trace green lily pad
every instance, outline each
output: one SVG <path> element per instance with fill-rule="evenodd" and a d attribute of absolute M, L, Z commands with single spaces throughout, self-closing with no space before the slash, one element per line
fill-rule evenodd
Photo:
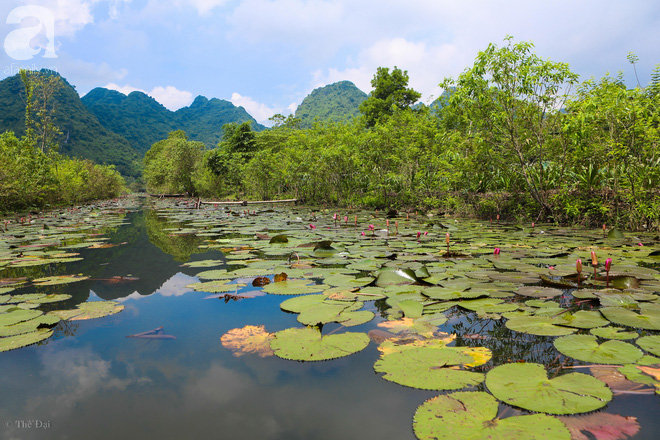
<path fill-rule="evenodd" d="M 53 330 L 49 329 L 40 329 L 36 331 L 19 335 L 0 338 L 0 352 L 8 351 L 20 348 L 34 344 L 49 338 L 53 335 Z"/>
<path fill-rule="evenodd" d="M 13 336 L 37 331 L 39 326 L 52 326 L 58 323 L 60 319 L 54 316 L 48 315 L 42 315 L 33 319 L 6 326 L 0 326 L 0 337 Z"/>
<path fill-rule="evenodd" d="M 607 327 L 602 327 L 591 329 L 590 333 L 601 338 L 608 339 L 622 340 L 631 339 L 636 339 L 639 335 L 637 332 L 625 331 L 620 328 L 616 327 L 609 326 Z"/>
<path fill-rule="evenodd" d="M 608 320 L 614 323 L 630 327 L 652 330 L 660 330 L 660 305 L 644 303 L 640 304 L 641 313 L 639 314 L 631 310 L 620 307 L 609 307 L 601 308 L 600 311 Z"/>
<path fill-rule="evenodd" d="M 498 402 L 492 395 L 477 390 L 476 392 L 456 392 L 451 394 L 438 396 L 427 401 L 416 410 L 413 421 L 414 434 L 421 440 L 452 439 L 533 439 L 544 440 L 548 439 L 565 440 L 571 439 L 571 434 L 564 424 L 556 418 L 543 414 L 516 416 L 501 419 L 497 418 L 498 408 Z"/>
<path fill-rule="evenodd" d="M 571 327 L 575 328 L 588 329 L 599 327 L 607 326 L 610 322 L 604 318 L 598 311 L 592 311 L 581 310 L 574 313 L 565 313 L 552 319 L 553 323 L 559 325 Z"/>
<path fill-rule="evenodd" d="M 501 365 L 492 369 L 486 376 L 486 386 L 495 397 L 511 405 L 532 411 L 554 414 L 573 414 L 589 412 L 604 407 L 612 398 L 612 392 L 604 383 L 592 376 L 581 373 L 569 373 L 549 380 L 544 365 L 533 363 L 515 363 Z"/>
<path fill-rule="evenodd" d="M 558 351 L 565 355 L 582 361 L 603 364 L 633 363 L 640 359 L 643 355 L 642 351 L 631 344 L 622 341 L 614 340 L 607 341 L 599 345 L 596 336 L 590 335 L 572 335 L 559 338 L 553 342 Z"/>
<path fill-rule="evenodd" d="M 78 305 L 76 309 L 68 310 L 62 310 L 52 311 L 47 314 L 53 315 L 63 320 L 85 320 L 99 318 L 115 314 L 121 312 L 125 307 L 116 301 L 95 301 L 93 302 L 86 302 Z"/>
<path fill-rule="evenodd" d="M 384 379 L 409 387 L 431 390 L 453 390 L 480 384 L 484 378 L 483 374 L 454 368 L 473 362 L 474 358 L 468 354 L 456 350 L 437 348 L 419 347 L 384 355 L 375 363 L 374 368 L 377 373 L 384 373 Z"/>
<path fill-rule="evenodd" d="M 551 317 L 545 316 L 511 316 L 505 324 L 507 328 L 519 332 L 542 336 L 558 336 L 571 334 L 577 331 L 576 329 L 556 325 Z"/>
<path fill-rule="evenodd" d="M 322 361 L 347 356 L 358 352 L 366 348 L 370 340 L 367 334 L 350 332 L 325 336 L 321 335 L 320 331 L 307 327 L 286 329 L 274 334 L 274 338 L 271 342 L 271 346 L 276 356 L 286 359 L 301 361 Z"/>
<path fill-rule="evenodd" d="M 546 287 L 536 286 L 526 286 L 520 288 L 515 292 L 518 294 L 524 296 L 536 298 L 552 298 L 561 295 L 563 292 L 559 289 Z"/>
<path fill-rule="evenodd" d="M 646 336 L 639 338 L 636 342 L 640 347 L 646 351 L 651 353 L 657 356 L 660 356 L 660 335 L 655 335 L 651 336 Z"/>
<path fill-rule="evenodd" d="M 404 268 L 397 269 L 385 268 L 380 270 L 375 281 L 375 286 L 382 287 L 392 285 L 407 285 L 422 282 L 412 269 Z"/>
<path fill-rule="evenodd" d="M 67 284 L 81 281 L 89 279 L 89 276 L 75 275 L 63 275 L 59 276 L 54 276 L 39 278 L 33 280 L 34 285 L 39 286 L 54 285 Z"/>
<path fill-rule="evenodd" d="M 348 327 L 356 326 L 364 324 L 374 319 L 375 315 L 373 312 L 365 310 L 353 311 L 348 311 L 344 310 L 340 315 L 340 319 L 339 321 L 343 326 Z"/>
<path fill-rule="evenodd" d="M 283 295 L 297 295 L 321 292 L 328 288 L 328 286 L 323 284 L 311 284 L 312 280 L 293 280 L 289 279 L 289 280 L 269 284 L 264 287 L 263 291 L 270 294 Z"/>
<path fill-rule="evenodd" d="M 41 316 L 43 312 L 36 310 L 28 310 L 17 308 L 13 308 L 8 311 L 4 313 L 0 313 L 0 326 L 8 326 L 16 324 L 21 322 L 30 320 Z"/>

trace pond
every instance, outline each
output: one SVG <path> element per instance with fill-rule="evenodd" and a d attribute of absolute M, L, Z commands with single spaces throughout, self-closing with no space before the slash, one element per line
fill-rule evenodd
<path fill-rule="evenodd" d="M 185 201 L 130 198 L 11 221 L 0 236 L 0 349 L 2 438 L 20 439 L 213 438 L 270 439 L 341 439 L 483 438 L 489 435 L 507 435 L 514 438 L 656 439 L 660 364 L 660 279 L 657 234 L 593 230 L 448 219 L 412 213 L 314 210 L 306 207 L 253 205 L 196 209 Z M 599 265 L 591 265 L 594 252 Z"/>

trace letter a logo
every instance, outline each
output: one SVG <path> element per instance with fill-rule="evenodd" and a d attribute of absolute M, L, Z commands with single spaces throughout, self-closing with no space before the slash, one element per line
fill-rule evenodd
<path fill-rule="evenodd" d="M 53 12 L 49 9 L 44 7 L 32 5 L 18 7 L 14 9 L 9 13 L 6 23 L 21 25 L 21 27 L 10 32 L 5 39 L 4 46 L 6 53 L 12 58 L 16 60 L 28 60 L 33 58 L 44 49 L 44 58 L 57 58 L 55 51 L 55 20 Z"/>

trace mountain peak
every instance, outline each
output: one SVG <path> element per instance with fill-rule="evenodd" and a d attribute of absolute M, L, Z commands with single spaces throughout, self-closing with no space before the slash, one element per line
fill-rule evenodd
<path fill-rule="evenodd" d="M 340 121 L 355 118 L 359 113 L 359 105 L 366 99 L 368 95 L 355 86 L 351 81 L 344 80 L 322 87 L 313 90 L 302 102 L 296 110 L 295 117 L 301 120 L 302 126 L 309 127 L 315 119 L 322 121 Z"/>

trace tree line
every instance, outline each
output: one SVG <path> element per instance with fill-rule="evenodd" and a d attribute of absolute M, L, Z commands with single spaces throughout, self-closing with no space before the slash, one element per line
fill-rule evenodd
<path fill-rule="evenodd" d="M 25 135 L 19 138 L 11 130 L 0 135 L 0 211 L 14 211 L 22 209 L 40 209 L 50 205 L 69 205 L 94 200 L 117 197 L 125 188 L 124 179 L 112 166 L 98 165 L 87 159 L 72 158 L 59 154 L 56 139 L 61 133 L 54 121 L 57 110 L 55 96 L 62 86 L 61 77 L 44 71 L 34 72 L 24 70 L 20 72 L 24 88 L 23 98 L 26 104 L 25 115 Z"/>
<path fill-rule="evenodd" d="M 360 106 L 361 116 L 347 122 L 318 122 L 306 130 L 295 117 L 273 116 L 274 128 L 260 133 L 252 131 L 249 123 L 225 125 L 221 142 L 212 151 L 188 140 L 183 132 L 173 132 L 168 139 L 156 143 L 145 157 L 144 177 L 149 190 L 156 192 L 185 192 L 204 197 L 246 199 L 271 199 L 295 197 L 308 204 L 427 210 L 455 215 L 485 218 L 500 216 L 521 221 L 547 221 L 593 225 L 606 223 L 629 229 L 658 228 L 660 221 L 660 160 L 659 137 L 660 65 L 655 67 L 649 85 L 627 88 L 621 73 L 581 82 L 567 64 L 544 59 L 535 54 L 531 42 L 516 42 L 508 36 L 501 47 L 491 43 L 461 75 L 441 81 L 444 94 L 430 107 L 413 105 L 421 95 L 408 87 L 408 73 L 398 68 L 379 68 L 372 81 L 373 92 Z M 630 53 L 627 60 L 635 67 L 636 57 Z"/>

